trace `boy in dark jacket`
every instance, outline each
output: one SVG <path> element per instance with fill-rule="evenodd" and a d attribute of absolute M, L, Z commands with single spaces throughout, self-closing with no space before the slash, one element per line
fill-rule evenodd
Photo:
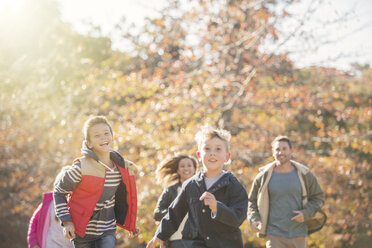
<path fill-rule="evenodd" d="M 229 141 L 231 136 L 226 130 L 218 130 L 205 126 L 196 135 L 196 140 L 198 144 L 198 150 L 197 155 L 203 166 L 203 170 L 184 183 L 181 191 L 177 197 L 170 206 L 167 214 L 162 220 L 152 240 L 148 243 L 147 248 L 155 248 L 157 243 L 160 242 L 161 247 L 165 247 L 164 243 L 177 229 L 187 212 L 189 215 L 182 233 L 182 240 L 185 247 L 202 248 L 243 248 L 241 233 L 239 226 L 245 221 L 248 202 L 247 194 L 244 188 L 232 173 L 223 170 L 224 164 L 230 161 Z"/>
<path fill-rule="evenodd" d="M 95 247 L 98 248 L 111 248 L 115 247 L 115 237 L 116 225 L 131 232 L 131 235 L 136 235 L 139 231 L 136 225 L 137 206 L 135 177 L 131 165 L 127 164 L 120 154 L 110 149 L 113 143 L 113 135 L 112 130 L 105 117 L 99 116 L 95 116 L 86 121 L 84 127 L 84 133 L 85 139 L 81 150 L 83 157 L 75 160 L 72 166 L 65 167 L 57 177 L 53 191 L 56 213 L 64 228 L 64 236 L 72 240 L 75 248 Z"/>

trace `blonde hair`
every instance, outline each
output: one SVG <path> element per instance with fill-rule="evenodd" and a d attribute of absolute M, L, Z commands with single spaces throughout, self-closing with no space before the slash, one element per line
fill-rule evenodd
<path fill-rule="evenodd" d="M 100 124 L 102 123 L 107 125 L 109 128 L 112 136 L 113 134 L 112 129 L 106 117 L 102 116 L 92 116 L 94 117 L 90 117 L 84 124 L 83 128 L 83 132 L 85 140 L 86 140 L 90 141 L 89 132 L 91 128 L 95 125 Z"/>
<path fill-rule="evenodd" d="M 196 141 L 198 146 L 198 150 L 200 150 L 201 146 L 205 141 L 216 137 L 224 141 L 225 142 L 227 151 L 230 151 L 230 147 L 229 142 L 231 138 L 231 135 L 229 131 L 222 129 L 217 129 L 213 128 L 207 124 L 207 125 L 202 126 L 198 132 L 196 133 L 195 138 Z"/>
<path fill-rule="evenodd" d="M 180 177 L 177 171 L 178 171 L 178 167 L 181 160 L 186 158 L 191 160 L 195 169 L 196 172 L 198 165 L 196 158 L 192 156 L 185 154 L 179 154 L 175 156 L 165 160 L 161 162 L 156 170 L 156 175 L 157 181 L 163 183 L 165 187 L 166 187 L 173 183 L 180 182 Z"/>

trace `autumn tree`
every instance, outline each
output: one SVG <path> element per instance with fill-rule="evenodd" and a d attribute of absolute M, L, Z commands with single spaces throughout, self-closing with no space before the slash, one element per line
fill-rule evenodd
<path fill-rule="evenodd" d="M 159 162 L 179 151 L 195 155 L 196 149 L 193 137 L 198 127 L 207 122 L 228 129 L 232 134 L 233 163 L 229 167 L 248 190 L 259 166 L 271 161 L 270 142 L 277 134 L 287 134 L 294 140 L 297 160 L 306 164 L 314 171 L 326 193 L 325 210 L 329 217 L 327 225 L 319 232 L 310 236 L 309 247 L 367 247 L 372 235 L 370 218 L 371 180 L 371 69 L 367 66 L 356 66 L 353 71 L 344 72 L 331 68 L 315 67 L 298 69 L 286 55 L 263 49 L 265 43 L 272 42 L 277 48 L 286 40 L 278 26 L 281 20 L 290 17 L 286 7 L 294 1 L 170 1 L 157 18 L 149 19 L 138 35 L 123 32 L 123 42 L 132 42 L 131 52 L 112 50 L 110 39 L 101 35 L 83 35 L 75 33 L 69 25 L 62 22 L 56 1 L 27 0 L 22 13 L 24 21 L 20 22 L 8 12 L 1 13 L 0 52 L 0 114 L 0 182 L 2 212 L 0 218 L 2 232 L 0 240 L 4 246 L 25 247 L 28 218 L 41 200 L 41 192 L 52 189 L 54 177 L 62 166 L 69 164 L 78 156 L 82 139 L 81 128 L 87 117 L 93 114 L 106 115 L 112 124 L 116 149 L 138 165 L 138 223 L 143 233 L 135 240 L 128 240 L 126 232 L 117 232 L 118 247 L 141 247 L 153 236 L 156 226 L 153 217 L 153 209 L 163 187 L 155 181 L 154 172 Z M 256 238 L 246 221 L 242 226 L 243 238 L 247 247 L 264 247 L 264 240 Z"/>
<path fill-rule="evenodd" d="M 290 5 L 292 1 L 227 1 L 222 3 L 218 1 L 171 1 L 158 18 L 151 20 L 138 36 L 127 35 L 137 47 L 138 55 L 144 61 L 132 70 L 139 75 L 147 85 L 160 88 L 162 96 L 149 97 L 153 107 L 152 111 L 146 112 L 146 121 L 156 128 L 155 134 L 160 144 L 163 139 L 162 134 L 178 132 L 186 134 L 183 144 L 177 144 L 175 150 L 191 151 L 190 146 L 195 128 L 206 122 L 228 129 L 233 135 L 233 146 L 234 162 L 231 169 L 249 186 L 256 172 L 256 168 L 251 168 L 270 160 L 270 141 L 277 135 L 283 133 L 289 134 L 295 141 L 298 146 L 298 159 L 309 165 L 320 177 L 323 185 L 332 185 L 333 189 L 326 189 L 329 209 L 336 205 L 340 196 L 330 193 L 339 188 L 328 175 L 338 169 L 333 163 L 335 154 L 342 152 L 346 158 L 355 152 L 336 141 L 341 134 L 346 133 L 345 142 L 350 145 L 351 140 L 360 138 L 351 138 L 350 133 L 342 128 L 344 121 L 340 121 L 341 111 L 346 105 L 338 105 L 338 98 L 342 99 L 353 94 L 350 88 L 359 87 L 355 77 L 331 68 L 316 67 L 300 70 L 295 68 L 285 54 L 268 53 L 262 49 L 262 43 L 268 39 L 280 46 L 280 32 L 275 25 L 282 19 L 287 18 L 288 13 L 284 7 L 280 13 L 275 7 L 280 3 Z M 317 247 L 323 244 L 339 247 L 350 247 L 354 245 L 366 245 L 365 240 L 370 239 L 370 223 L 362 221 L 368 218 L 369 213 L 366 208 L 369 198 L 365 195 L 355 199 L 349 190 L 345 199 L 352 197 L 357 206 L 363 206 L 359 220 L 339 228 L 329 227 L 309 241 L 309 245 Z M 365 171 L 370 167 L 366 163 L 370 155 L 361 153 L 360 161 L 351 160 Z M 360 177 L 359 183 L 366 187 L 363 192 L 370 192 L 368 177 L 356 173 L 355 178 Z M 262 241 L 256 240 L 248 230 L 244 228 L 245 240 L 251 243 L 262 245 Z M 330 218 L 329 225 L 335 221 L 340 225 L 346 223 L 343 214 Z M 144 198 L 142 203 L 147 206 L 153 204 L 154 198 Z M 158 112 L 162 118 L 152 118 L 151 112 Z M 362 130 L 369 135 L 370 126 L 368 123 Z M 338 241 L 334 244 L 328 237 L 336 235 Z M 369 149 L 370 142 L 368 137 L 364 142 Z M 362 103 L 368 106 L 369 99 Z M 371 94 L 366 90 L 366 97 Z M 172 113 L 165 116 L 161 113 Z M 368 235 L 362 234 L 367 230 Z"/>

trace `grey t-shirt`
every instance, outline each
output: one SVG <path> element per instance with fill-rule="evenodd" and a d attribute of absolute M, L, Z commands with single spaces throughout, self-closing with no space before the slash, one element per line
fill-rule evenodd
<path fill-rule="evenodd" d="M 211 178 L 205 177 L 204 178 L 206 186 L 206 188 L 207 190 L 222 177 L 226 172 L 227 171 L 222 171 L 220 175 L 216 177 Z"/>
<path fill-rule="evenodd" d="M 292 238 L 300 236 L 307 235 L 307 227 L 305 223 L 299 223 L 291 219 L 296 215 L 293 211 L 302 209 L 302 196 L 301 185 L 296 168 L 287 173 L 273 172 L 272 176 L 268 185 L 270 204 L 269 216 L 267 230 L 267 234 L 273 234 L 289 238 Z"/>

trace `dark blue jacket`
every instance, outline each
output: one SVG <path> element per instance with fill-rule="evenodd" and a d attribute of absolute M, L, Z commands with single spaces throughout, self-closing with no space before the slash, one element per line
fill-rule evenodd
<path fill-rule="evenodd" d="M 177 196 L 178 194 L 178 187 L 182 186 L 181 185 L 181 183 L 176 183 L 166 188 L 161 195 L 158 200 L 157 205 L 154 211 L 154 219 L 157 221 L 161 221 L 162 218 L 167 214 L 168 210 L 168 208 Z"/>
<path fill-rule="evenodd" d="M 191 240 L 195 241 L 195 247 L 223 248 L 242 248 L 243 244 L 241 234 L 239 227 L 246 219 L 248 200 L 246 191 L 234 175 L 230 171 L 223 175 L 208 191 L 214 195 L 217 201 L 217 215 L 212 219 L 211 210 L 199 199 L 206 190 L 203 173 L 199 172 L 183 184 L 182 190 L 169 207 L 168 212 L 162 220 L 156 232 L 156 236 L 163 241 L 168 240 L 171 235 L 175 232 L 186 214 L 190 213 L 182 233 L 184 240 Z M 192 243 L 190 247 L 194 247 Z"/>

